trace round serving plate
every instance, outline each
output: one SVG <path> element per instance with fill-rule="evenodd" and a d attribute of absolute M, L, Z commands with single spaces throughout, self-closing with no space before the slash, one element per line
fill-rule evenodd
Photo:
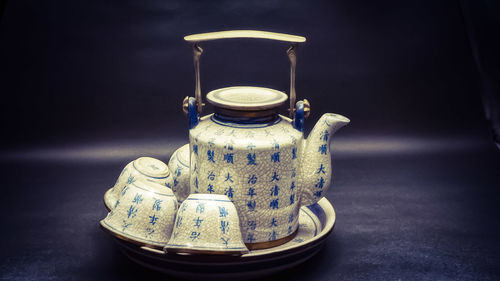
<path fill-rule="evenodd" d="M 240 280 L 251 279 L 275 273 L 295 266 L 307 260 L 317 253 L 333 229 L 336 217 L 333 207 L 327 199 L 323 198 L 315 204 L 300 209 L 299 218 L 299 228 L 295 237 L 290 241 L 282 245 L 268 249 L 252 250 L 248 253 L 241 256 L 230 256 L 196 255 L 171 253 L 141 245 L 136 241 L 131 241 L 111 232 L 106 232 L 115 237 L 122 252 L 133 261 L 143 266 L 169 275 L 192 280 L 213 280 L 217 279 L 234 280 Z"/>

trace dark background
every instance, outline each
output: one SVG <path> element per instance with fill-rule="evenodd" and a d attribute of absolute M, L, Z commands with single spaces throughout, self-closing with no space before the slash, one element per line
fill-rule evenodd
<path fill-rule="evenodd" d="M 194 76 L 190 46 L 182 40 L 186 34 L 233 29 L 256 29 L 303 35 L 309 40 L 299 49 L 297 69 L 297 96 L 311 101 L 312 113 L 306 123 L 306 133 L 323 112 L 341 113 L 353 121 L 340 131 L 333 144 L 335 182 L 326 196 L 336 208 L 338 220 L 334 231 L 322 251 L 310 261 L 288 272 L 272 277 L 317 280 L 492 280 L 500 279 L 500 224 L 499 220 L 500 154 L 494 143 L 495 97 L 498 102 L 498 3 L 494 1 L 157 1 L 1 1 L 0 70 L 1 117 L 0 168 L 3 182 L 0 186 L 0 280 L 42 279 L 47 280 L 166 278 L 134 264 L 121 255 L 111 239 L 99 229 L 98 223 L 106 214 L 101 198 L 128 162 L 140 156 L 153 156 L 167 162 L 173 151 L 187 141 L 187 121 L 180 108 L 184 96 L 194 95 Z M 285 43 L 253 40 L 231 40 L 203 43 L 204 53 L 201 60 L 202 92 L 232 85 L 260 85 L 288 92 L 288 63 Z"/>

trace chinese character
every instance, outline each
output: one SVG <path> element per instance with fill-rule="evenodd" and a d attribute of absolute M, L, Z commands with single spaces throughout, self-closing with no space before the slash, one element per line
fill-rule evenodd
<path fill-rule="evenodd" d="M 203 213 L 204 211 L 204 203 L 198 203 L 197 207 L 196 208 L 196 213 Z"/>
<path fill-rule="evenodd" d="M 231 239 L 229 238 L 225 239 L 221 237 L 221 239 L 226 247 L 228 247 L 228 241 Z"/>
<path fill-rule="evenodd" d="M 125 194 L 129 188 L 128 186 L 124 186 L 122 190 L 122 195 L 126 195 Z"/>
<path fill-rule="evenodd" d="M 257 179 L 256 175 L 252 175 L 248 177 L 248 184 L 255 184 L 257 181 Z"/>
<path fill-rule="evenodd" d="M 155 200 L 153 205 L 152 210 L 155 210 L 155 208 L 157 212 L 158 211 L 162 208 L 161 207 L 160 205 L 163 200 L 158 199 L 154 198 L 153 199 Z"/>
<path fill-rule="evenodd" d="M 289 223 L 293 222 L 294 218 L 294 214 L 292 212 L 289 216 L 289 218 L 288 223 Z"/>
<path fill-rule="evenodd" d="M 292 226 L 289 226 L 288 229 L 288 234 L 291 234 L 292 232 Z"/>
<path fill-rule="evenodd" d="M 225 207 L 220 207 L 219 205 L 218 209 L 219 208 L 220 217 L 226 217 L 228 214 L 228 212 Z"/>
<path fill-rule="evenodd" d="M 130 175 L 127 180 L 127 184 L 133 184 L 131 183 L 135 182 L 135 178 L 131 175 Z"/>
<path fill-rule="evenodd" d="M 198 145 L 196 144 L 194 145 L 193 146 L 193 151 L 197 156 L 198 154 Z"/>
<path fill-rule="evenodd" d="M 274 181 L 278 181 L 280 180 L 279 176 L 276 171 L 274 171 L 271 181 L 271 182 Z"/>
<path fill-rule="evenodd" d="M 275 226 L 275 227 L 279 226 L 277 224 L 277 220 L 274 218 L 272 218 L 270 225 L 271 227 Z"/>
<path fill-rule="evenodd" d="M 277 233 L 273 230 L 270 234 L 269 232 L 269 238 L 270 242 L 272 240 L 276 240 Z"/>
<path fill-rule="evenodd" d="M 296 159 L 297 158 L 296 151 L 297 153 L 297 149 L 298 148 L 294 147 L 292 149 L 292 159 Z"/>
<path fill-rule="evenodd" d="M 248 161 L 247 165 L 257 165 L 256 162 L 256 155 L 255 153 L 251 154 L 252 153 L 248 153 L 247 157 Z"/>
<path fill-rule="evenodd" d="M 147 228 L 146 229 L 146 236 L 149 237 L 155 232 L 155 230 L 149 227 Z"/>
<path fill-rule="evenodd" d="M 156 221 L 157 223 L 158 217 L 154 216 L 156 215 L 154 213 L 153 216 L 149 216 L 149 217 L 151 220 L 149 222 L 150 224 L 155 225 Z"/>
<path fill-rule="evenodd" d="M 321 165 L 317 172 L 318 174 L 321 173 L 325 174 L 326 173 L 325 168 L 322 163 Z"/>
<path fill-rule="evenodd" d="M 174 182 L 174 187 L 176 187 L 178 183 L 179 183 L 177 179 L 175 177 L 173 184 Z"/>
<path fill-rule="evenodd" d="M 127 216 L 128 218 L 132 217 L 133 218 L 135 217 L 138 210 L 137 210 L 132 204 L 127 212 Z"/>
<path fill-rule="evenodd" d="M 249 201 L 247 202 L 247 206 L 249 210 L 250 211 L 254 211 L 256 206 L 256 202 L 254 199 L 253 201 Z"/>
<path fill-rule="evenodd" d="M 122 231 L 126 231 L 124 230 L 126 229 L 131 225 L 133 224 L 129 223 L 128 223 L 124 220 L 123 219 L 122 230 Z"/>
<path fill-rule="evenodd" d="M 210 194 L 214 192 L 214 189 L 212 184 L 208 184 L 208 186 L 207 190 Z"/>
<path fill-rule="evenodd" d="M 175 171 L 175 175 L 178 177 L 181 175 L 182 167 L 178 165 L 177 166 L 177 167 Z"/>
<path fill-rule="evenodd" d="M 248 227 L 252 230 L 255 230 L 256 228 L 256 222 L 254 221 L 248 221 L 247 223 Z"/>
<path fill-rule="evenodd" d="M 275 140 L 274 139 L 273 146 L 274 144 L 274 149 L 277 150 L 279 150 L 279 143 Z"/>
<path fill-rule="evenodd" d="M 247 241 L 250 243 L 253 243 L 253 241 L 257 240 L 255 239 L 253 233 L 248 233 L 247 237 Z"/>
<path fill-rule="evenodd" d="M 229 150 L 233 150 L 233 145 L 231 143 L 227 143 L 225 146 L 226 149 Z"/>
<path fill-rule="evenodd" d="M 182 216 L 178 216 L 177 218 L 176 225 L 177 228 L 181 226 L 182 225 L 182 221 L 183 217 Z"/>
<path fill-rule="evenodd" d="M 220 227 L 223 234 L 227 234 L 226 233 L 228 230 L 229 226 L 229 222 L 227 221 L 221 221 L 220 223 Z"/>
<path fill-rule="evenodd" d="M 195 177 L 195 186 L 197 190 L 198 188 L 198 179 L 199 178 Z"/>
<path fill-rule="evenodd" d="M 210 161 L 214 163 L 215 163 L 214 156 L 214 150 L 209 150 L 207 151 L 208 161 Z"/>
<path fill-rule="evenodd" d="M 234 190 L 230 185 L 229 187 L 225 189 L 225 196 L 226 194 L 229 198 L 233 198 L 234 194 Z"/>
<path fill-rule="evenodd" d="M 117 206 L 119 205 L 120 201 L 121 200 L 117 200 L 114 207 L 116 209 Z"/>
<path fill-rule="evenodd" d="M 295 187 L 295 183 L 293 180 L 290 187 L 290 191 L 291 189 L 293 191 Z"/>
<path fill-rule="evenodd" d="M 271 155 L 271 161 L 274 162 L 280 162 L 280 152 L 279 151 L 272 154 Z"/>
<path fill-rule="evenodd" d="M 296 175 L 296 170 L 294 167 L 292 170 L 291 178 L 294 178 Z"/>
<path fill-rule="evenodd" d="M 232 177 L 232 175 L 231 177 L 229 171 L 226 176 L 226 178 L 224 182 L 228 181 L 233 182 Z"/>
<path fill-rule="evenodd" d="M 321 190 L 314 192 L 314 196 L 318 198 L 322 196 L 322 190 Z"/>
<path fill-rule="evenodd" d="M 290 205 L 294 204 L 295 198 L 295 194 L 291 194 L 290 197 Z"/>
<path fill-rule="evenodd" d="M 233 157 L 234 153 L 226 153 L 228 154 L 224 154 L 224 160 L 228 163 L 234 164 L 233 159 Z"/>
<path fill-rule="evenodd" d="M 143 200 L 142 195 L 140 194 L 136 194 L 132 202 L 138 204 L 140 204 Z"/>
<path fill-rule="evenodd" d="M 324 180 L 321 176 L 320 179 L 319 178 L 318 183 L 315 184 L 315 187 L 319 188 L 323 188 L 324 184 Z"/>
<path fill-rule="evenodd" d="M 278 198 L 275 199 L 270 202 L 270 207 L 273 209 L 278 209 L 279 207 L 278 205 L 279 201 L 278 203 Z"/>
<path fill-rule="evenodd" d="M 198 217 L 192 221 L 196 222 L 195 223 L 195 224 L 194 226 L 198 228 L 200 227 L 202 222 L 203 222 L 203 219 L 200 219 L 200 217 Z"/>
<path fill-rule="evenodd" d="M 329 133 L 326 129 L 320 137 L 320 140 L 327 141 L 328 139 Z"/>
<path fill-rule="evenodd" d="M 321 152 L 321 154 L 325 154 L 326 156 L 327 152 L 327 144 L 323 144 L 319 146 L 318 152 Z"/>
<path fill-rule="evenodd" d="M 212 181 L 216 180 L 215 179 L 215 175 L 212 170 L 211 172 L 210 170 L 210 172 L 207 178 L 208 179 Z"/>
<path fill-rule="evenodd" d="M 271 191 L 270 195 L 273 196 L 278 196 L 279 192 L 279 188 L 280 189 L 276 184 L 272 189 L 271 187 Z"/>
<path fill-rule="evenodd" d="M 197 239 L 199 239 L 200 233 L 198 232 L 192 232 L 190 236 L 190 237 L 192 240 L 193 241 Z"/>
<path fill-rule="evenodd" d="M 249 188 L 248 194 L 251 198 L 256 195 L 255 190 L 254 188 Z"/>

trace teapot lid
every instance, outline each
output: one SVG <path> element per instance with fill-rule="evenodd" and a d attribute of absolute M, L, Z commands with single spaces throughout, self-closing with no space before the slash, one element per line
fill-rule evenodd
<path fill-rule="evenodd" d="M 268 88 L 247 86 L 236 86 L 234 87 L 229 87 L 217 89 L 212 91 L 207 94 L 207 100 L 214 106 L 222 108 L 243 111 L 257 111 L 275 108 L 284 103 L 288 98 L 286 94 L 280 91 Z"/>

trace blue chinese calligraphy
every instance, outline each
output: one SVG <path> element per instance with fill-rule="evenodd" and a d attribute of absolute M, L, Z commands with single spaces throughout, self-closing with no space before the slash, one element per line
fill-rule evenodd
<path fill-rule="evenodd" d="M 249 153 L 247 154 L 247 158 L 248 162 L 247 165 L 257 165 L 256 160 L 256 155 L 254 152 L 253 154 Z"/>
<path fill-rule="evenodd" d="M 154 201 L 153 205 L 152 210 L 160 211 L 161 209 L 161 204 L 163 200 L 154 198 L 153 197 Z"/>
<path fill-rule="evenodd" d="M 234 164 L 234 153 L 227 153 L 225 154 L 224 155 L 224 161 L 226 161 L 228 163 Z"/>
<path fill-rule="evenodd" d="M 223 234 L 226 234 L 227 230 L 228 232 L 229 226 L 229 221 L 221 221 L 220 224 L 220 228 Z"/>
<path fill-rule="evenodd" d="M 270 203 L 270 207 L 273 209 L 277 209 L 279 208 L 279 204 L 278 200 L 280 199 L 277 198 L 275 199 L 273 199 Z"/>
<path fill-rule="evenodd" d="M 219 212 L 219 217 L 227 217 L 228 213 L 227 209 L 224 207 L 218 206 Z"/>
<path fill-rule="evenodd" d="M 280 162 L 280 152 L 278 152 L 280 151 L 276 152 L 272 154 L 271 155 L 271 161 L 277 163 L 275 162 Z"/>
<path fill-rule="evenodd" d="M 213 163 L 215 163 L 214 154 L 214 150 L 209 150 L 207 151 L 208 161 L 209 161 Z"/>
<path fill-rule="evenodd" d="M 154 213 L 153 216 L 149 216 L 150 220 L 149 223 L 153 225 L 155 225 L 158 219 Z"/>
<path fill-rule="evenodd" d="M 142 194 L 139 194 L 137 193 L 134 198 L 132 202 L 136 204 L 138 204 L 142 203 L 143 199 Z"/>

